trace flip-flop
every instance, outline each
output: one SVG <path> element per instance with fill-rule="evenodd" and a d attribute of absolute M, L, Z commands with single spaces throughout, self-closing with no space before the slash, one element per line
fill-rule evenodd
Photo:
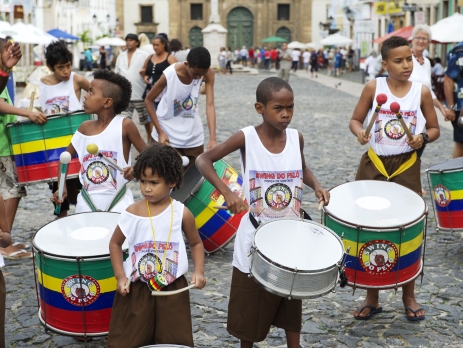
<path fill-rule="evenodd" d="M 15 260 L 24 259 L 28 259 L 32 258 L 32 252 L 28 252 L 25 250 L 19 250 L 8 254 L 4 254 L 2 253 L 3 258 L 8 259 Z"/>
<path fill-rule="evenodd" d="M 420 311 L 420 310 L 424 311 L 423 307 L 422 309 L 421 307 L 415 310 L 414 310 L 410 307 L 406 307 L 405 310 L 406 318 L 410 321 L 421 321 L 425 319 L 425 315 L 418 317 L 416 316 L 416 312 Z M 414 317 L 410 317 L 407 312 L 408 310 L 412 312 L 415 316 Z"/>
<path fill-rule="evenodd" d="M 27 249 L 31 247 L 31 245 L 26 243 L 19 242 L 15 242 L 10 245 L 18 248 L 21 249 Z"/>
<path fill-rule="evenodd" d="M 374 315 L 382 312 L 382 307 L 375 308 L 375 307 L 370 305 L 366 305 L 360 308 L 359 306 L 357 309 L 359 311 L 359 315 L 365 308 L 369 308 L 370 310 L 370 311 L 367 315 L 363 317 L 353 315 L 356 320 L 368 320 Z"/>

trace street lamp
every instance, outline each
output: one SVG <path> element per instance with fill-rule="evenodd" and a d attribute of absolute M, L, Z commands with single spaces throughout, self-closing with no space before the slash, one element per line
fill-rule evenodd
<path fill-rule="evenodd" d="M 93 18 L 93 23 L 96 24 L 97 22 L 97 17 L 95 13 L 92 18 Z"/>

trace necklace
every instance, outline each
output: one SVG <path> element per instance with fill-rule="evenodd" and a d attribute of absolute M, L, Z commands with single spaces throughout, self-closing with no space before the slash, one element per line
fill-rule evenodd
<path fill-rule="evenodd" d="M 168 248 L 171 236 L 173 226 L 174 214 L 174 210 L 172 200 L 170 197 L 171 214 L 171 218 L 170 229 L 168 236 L 168 238 L 164 252 L 162 263 L 160 266 L 160 272 L 157 272 L 156 265 L 154 265 L 156 273 L 154 277 L 150 279 L 147 283 L 148 287 L 151 291 L 159 291 L 168 284 L 163 274 L 164 272 L 164 267 Z M 149 203 L 150 202 L 146 201 L 147 208 L 151 226 L 154 246 L 156 257 L 155 262 L 159 262 L 158 254 L 158 250 L 155 235 L 155 231 L 150 210 Z"/>
<path fill-rule="evenodd" d="M 421 62 L 412 50 L 412 54 L 414 58 L 415 56 L 415 58 L 419 63 L 420 65 L 424 65 L 425 61 L 424 63 L 424 57 L 422 57 L 422 61 Z"/>

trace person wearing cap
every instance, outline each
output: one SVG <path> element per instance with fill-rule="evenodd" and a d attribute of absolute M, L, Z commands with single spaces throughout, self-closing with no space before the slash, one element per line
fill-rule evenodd
<path fill-rule="evenodd" d="M 143 50 L 139 49 L 140 43 L 138 36 L 135 34 L 129 33 L 125 39 L 127 49 L 119 54 L 116 63 L 115 72 L 127 78 L 132 83 L 132 96 L 128 108 L 122 114 L 132 119 L 134 109 L 137 111 L 140 124 L 144 125 L 149 139 L 150 137 L 150 121 L 142 96 L 146 86 L 143 78 L 140 73 L 149 54 Z"/>

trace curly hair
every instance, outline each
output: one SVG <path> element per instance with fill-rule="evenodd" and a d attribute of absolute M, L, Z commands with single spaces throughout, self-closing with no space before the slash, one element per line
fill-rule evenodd
<path fill-rule="evenodd" d="M 139 181 L 147 168 L 151 168 L 152 174 L 156 173 L 159 177 L 164 178 L 167 184 L 175 184 L 177 189 L 183 184 L 183 165 L 181 156 L 174 148 L 168 145 L 156 143 L 153 143 L 145 148 L 138 157 L 133 169 L 133 175 L 135 180 Z"/>
<path fill-rule="evenodd" d="M 291 86 L 284 80 L 280 78 L 276 77 L 270 77 L 263 80 L 258 86 L 256 90 L 256 101 L 265 105 L 272 99 L 272 92 L 278 92 L 283 89 L 287 89 L 289 91 L 293 93 Z"/>
<path fill-rule="evenodd" d="M 408 40 L 402 37 L 398 36 L 392 36 L 384 41 L 381 48 L 381 52 L 382 60 L 385 61 L 389 58 L 390 52 L 393 49 L 403 46 L 409 46 L 409 44 Z"/>
<path fill-rule="evenodd" d="M 196 47 L 192 49 L 191 49 L 187 56 L 187 60 L 189 67 L 194 68 L 204 69 L 208 69 L 210 67 L 211 63 L 211 57 L 209 52 L 206 48 L 202 47 Z"/>
<path fill-rule="evenodd" d="M 46 54 L 45 52 L 46 63 L 51 69 L 53 72 L 55 65 L 60 64 L 65 64 L 73 61 L 73 55 L 68 49 L 64 43 L 60 41 L 57 41 L 50 44 L 46 47 Z"/>
<path fill-rule="evenodd" d="M 106 80 L 102 86 L 102 93 L 104 98 L 113 98 L 113 105 L 115 114 L 119 114 L 127 109 L 131 99 L 132 91 L 132 86 L 130 82 L 123 76 L 112 71 L 99 69 L 94 72 L 94 79 Z"/>

